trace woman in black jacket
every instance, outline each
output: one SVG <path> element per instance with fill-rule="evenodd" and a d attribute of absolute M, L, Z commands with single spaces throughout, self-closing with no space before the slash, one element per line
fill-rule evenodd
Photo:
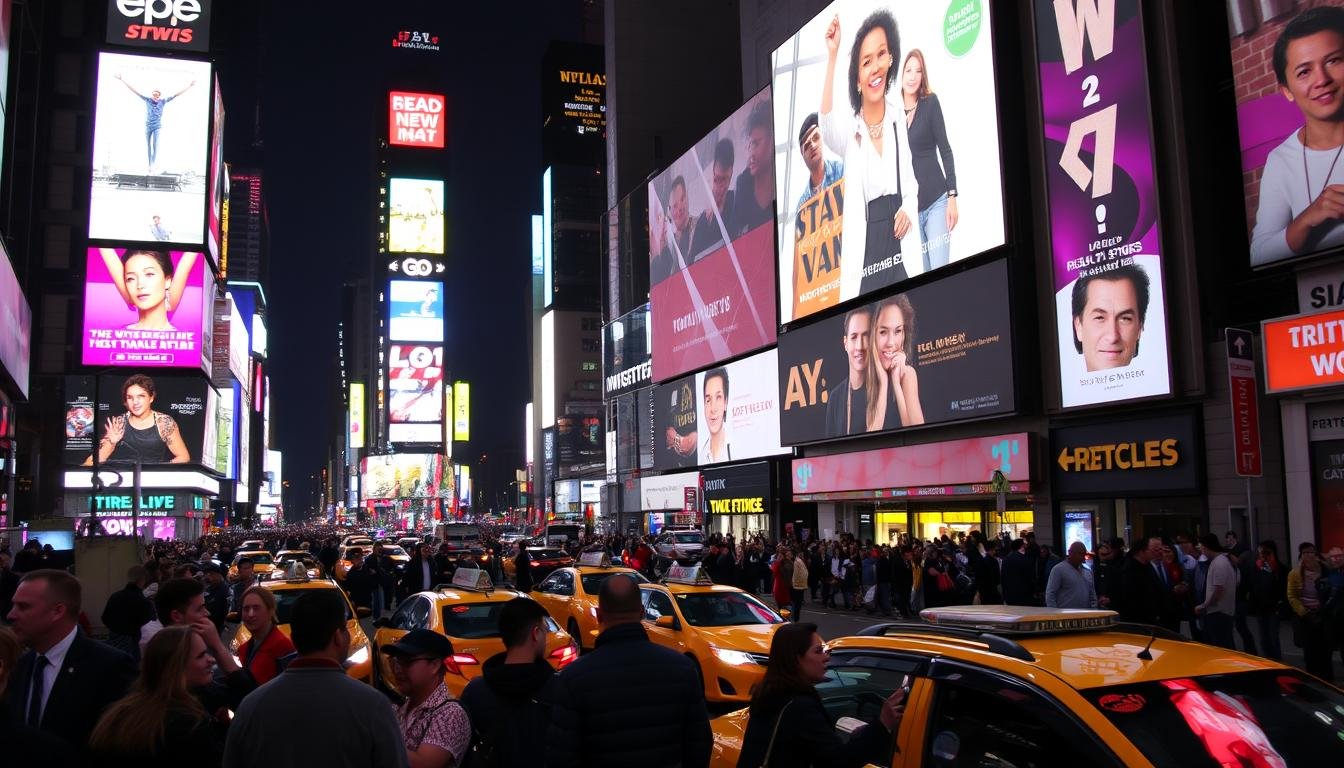
<path fill-rule="evenodd" d="M 739 768 L 814 766 L 821 768 L 846 768 L 872 762 L 881 763 L 888 757 L 903 711 L 904 689 L 898 689 L 885 700 L 879 718 L 854 732 L 847 743 L 842 743 L 814 687 L 824 680 L 829 654 L 813 623 L 794 623 L 781 626 L 772 639 L 770 659 L 765 676 L 753 695 L 748 722 L 738 763 Z"/>

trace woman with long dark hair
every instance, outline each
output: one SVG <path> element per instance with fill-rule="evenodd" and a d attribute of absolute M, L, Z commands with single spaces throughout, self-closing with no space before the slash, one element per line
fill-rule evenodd
<path fill-rule="evenodd" d="M 797 766 L 822 766 L 840 768 L 882 762 L 889 754 L 903 711 L 904 690 L 899 688 L 884 701 L 879 718 L 854 732 L 847 743 L 842 743 L 815 687 L 825 680 L 829 652 L 813 623 L 795 623 L 781 626 L 773 636 L 766 673 L 753 695 L 738 766 L 745 768 Z"/>
<path fill-rule="evenodd" d="M 924 57 L 920 49 L 912 49 L 906 56 L 902 68 L 902 96 L 914 173 L 918 186 L 918 227 L 921 234 L 924 271 L 946 266 L 950 257 L 950 235 L 958 220 L 958 195 L 953 158 L 940 101 L 930 87 Z"/>

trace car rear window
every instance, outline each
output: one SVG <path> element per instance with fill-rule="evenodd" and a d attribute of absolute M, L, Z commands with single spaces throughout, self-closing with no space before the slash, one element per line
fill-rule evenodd
<path fill-rule="evenodd" d="M 1154 765 L 1176 765 L 1186 768 L 1216 767 L 1231 765 L 1258 766 L 1344 765 L 1344 694 L 1291 669 L 1184 678 L 1083 690 L 1083 696 L 1125 734 Z"/>
<path fill-rule="evenodd" d="M 595 595 L 599 593 L 602 584 L 609 578 L 617 572 L 610 572 L 608 573 L 592 573 L 582 575 L 581 579 L 583 591 L 588 594 Z M 620 573 L 634 579 L 639 583 L 648 583 L 648 579 L 638 572 L 618 572 Z"/>
<path fill-rule="evenodd" d="M 245 555 L 239 557 L 235 562 L 236 563 L 245 557 L 255 564 L 264 565 L 272 564 L 272 557 L 269 553 L 261 552 L 250 552 Z"/>
<path fill-rule="evenodd" d="M 442 610 L 443 615 L 444 633 L 451 637 L 466 639 L 486 638 L 499 636 L 498 617 L 503 608 L 505 602 L 483 602 L 481 603 L 460 603 L 444 606 Z"/>

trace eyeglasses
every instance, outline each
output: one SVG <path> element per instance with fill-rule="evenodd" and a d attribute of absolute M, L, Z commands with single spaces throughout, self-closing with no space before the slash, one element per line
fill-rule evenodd
<path fill-rule="evenodd" d="M 395 666 L 406 668 L 419 661 L 439 663 L 441 659 L 430 657 L 400 657 L 395 655 L 391 657 L 391 663 Z"/>

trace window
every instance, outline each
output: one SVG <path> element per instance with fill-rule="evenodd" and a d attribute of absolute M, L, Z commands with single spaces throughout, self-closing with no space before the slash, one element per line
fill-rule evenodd
<path fill-rule="evenodd" d="M 499 636 L 499 615 L 505 602 L 485 602 L 483 603 L 461 603 L 443 606 L 442 610 L 444 627 L 444 634 L 450 637 L 464 639 L 475 639 Z"/>
<path fill-rule="evenodd" d="M 407 631 L 418 628 L 423 628 L 429 615 L 429 602 L 422 598 L 412 598 L 401 605 L 390 619 L 390 628 Z"/>
<path fill-rule="evenodd" d="M 583 317 L 581 320 L 581 330 L 584 332 L 595 332 L 603 330 L 600 318 L 590 317 Z"/>
<path fill-rule="evenodd" d="M 885 699 L 914 676 L 922 661 L 918 659 L 865 651 L 834 653 L 829 662 L 825 680 L 815 686 L 829 719 L 834 722 L 843 716 L 869 722 L 878 718 Z M 869 756 L 870 762 L 881 765 L 890 765 L 890 754 Z"/>
<path fill-rule="evenodd" d="M 597 391 L 599 382 L 590 380 L 588 381 L 575 381 L 575 390 L 582 391 Z"/>
<path fill-rule="evenodd" d="M 550 588 L 542 590 L 552 594 L 566 596 L 572 596 L 574 593 L 574 581 L 572 573 L 564 571 L 559 571 L 548 577 L 546 581 L 550 584 Z"/>
<path fill-rule="evenodd" d="M 601 351 L 600 341 L 598 339 L 584 338 L 580 340 L 581 342 L 581 351 L 587 353 L 600 353 Z"/>
<path fill-rule="evenodd" d="M 645 620 L 655 621 L 662 616 L 671 616 L 675 619 L 676 615 L 670 598 L 666 593 L 655 590 L 646 590 L 645 595 L 646 599 Z"/>
<path fill-rule="evenodd" d="M 595 372 L 598 368 L 598 363 L 591 361 L 583 361 L 580 366 L 580 370 L 583 372 Z"/>

